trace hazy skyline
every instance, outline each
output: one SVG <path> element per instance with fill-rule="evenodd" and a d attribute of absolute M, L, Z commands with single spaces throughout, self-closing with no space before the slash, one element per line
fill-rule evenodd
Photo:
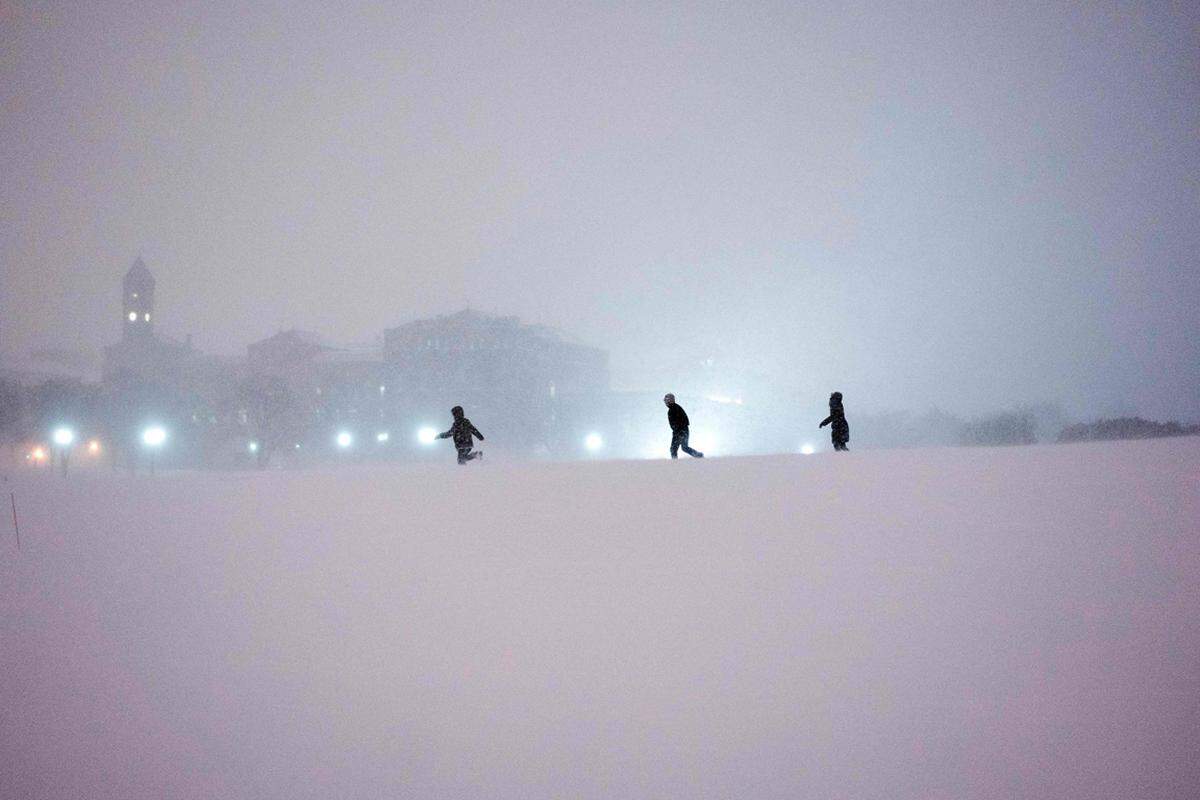
<path fill-rule="evenodd" d="M 851 407 L 940 407 L 967 413 L 1027 402 L 1054 401 L 1079 414 L 1129 409 L 1157 417 L 1200 418 L 1200 178 L 1200 12 L 1192 3 L 1125 8 L 964 5 L 903 8 L 888 3 L 723 5 L 380 4 L 42 3 L 0 1 L 0 355 L 48 346 L 100 348 L 119 337 L 119 279 L 140 252 L 157 278 L 159 330 L 215 353 L 242 353 L 249 342 L 295 326 L 344 342 L 372 340 L 387 326 L 468 306 L 549 325 L 610 351 L 615 386 L 655 389 L 707 357 L 730 371 L 721 391 L 844 392 Z"/>

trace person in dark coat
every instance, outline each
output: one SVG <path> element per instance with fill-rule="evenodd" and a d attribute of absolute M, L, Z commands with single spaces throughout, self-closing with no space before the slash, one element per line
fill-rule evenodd
<path fill-rule="evenodd" d="M 672 437 L 670 451 L 672 459 L 677 459 L 679 449 L 696 458 L 703 458 L 704 454 L 689 447 L 688 443 L 689 435 L 689 419 L 684 409 L 675 402 L 674 394 L 669 393 L 664 396 L 664 402 L 668 409 L 668 421 L 672 431 Z"/>
<path fill-rule="evenodd" d="M 831 394 L 829 402 L 830 414 L 820 423 L 819 428 L 831 424 L 831 439 L 835 451 L 848 451 L 849 427 L 844 412 L 841 392 L 835 392 Z"/>
<path fill-rule="evenodd" d="M 448 431 L 438 434 L 437 439 L 452 438 L 458 453 L 458 462 L 461 466 L 471 460 L 482 457 L 482 451 L 472 452 L 473 444 L 473 437 L 483 441 L 485 436 L 464 416 L 464 410 L 460 405 L 451 409 L 454 420 L 452 426 Z"/>

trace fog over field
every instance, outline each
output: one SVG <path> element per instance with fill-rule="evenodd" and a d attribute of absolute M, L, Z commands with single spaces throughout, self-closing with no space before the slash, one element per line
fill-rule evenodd
<path fill-rule="evenodd" d="M 945 409 L 968 415 L 1023 403 L 1056 402 L 1075 418 L 1134 413 L 1161 419 L 1200 420 L 1199 249 L 1200 14 L 1195 4 L 1092 4 L 694 3 L 656 6 L 579 3 L 66 3 L 4 0 L 0 12 L 0 353 L 11 358 L 44 346 L 98 351 L 119 336 L 119 278 L 140 252 L 158 277 L 160 330 L 209 352 L 232 354 L 279 330 L 298 327 L 340 342 L 367 342 L 399 322 L 470 307 L 554 326 L 610 352 L 616 387 L 820 398 L 839 388 L 862 409 Z M 683 386 L 711 358 L 723 386 Z"/>

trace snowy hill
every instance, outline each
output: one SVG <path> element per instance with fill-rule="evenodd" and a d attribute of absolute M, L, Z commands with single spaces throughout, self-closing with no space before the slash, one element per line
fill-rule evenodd
<path fill-rule="evenodd" d="M 241 474 L 14 476 L 3 486 L 17 497 L 23 552 L 17 552 L 6 508 L 0 530 L 0 798 L 1089 798 L 1193 798 L 1200 789 L 1200 438 L 1049 447 L 904 451 L 679 461 L 381 468 Z"/>

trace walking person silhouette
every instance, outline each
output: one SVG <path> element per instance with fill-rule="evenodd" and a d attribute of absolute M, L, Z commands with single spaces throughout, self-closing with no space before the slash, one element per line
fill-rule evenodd
<path fill-rule="evenodd" d="M 822 428 L 831 424 L 831 439 L 835 451 L 848 451 L 849 433 L 849 427 L 845 416 L 842 399 L 842 394 L 838 392 L 832 392 L 829 401 L 830 414 L 818 426 Z"/>

